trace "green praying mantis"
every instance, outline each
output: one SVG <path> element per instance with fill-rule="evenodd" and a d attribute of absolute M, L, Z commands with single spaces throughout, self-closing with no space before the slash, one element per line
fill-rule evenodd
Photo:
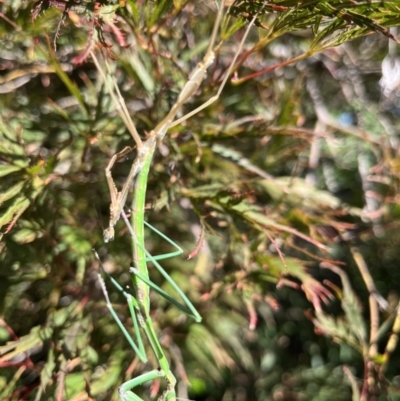
<path fill-rule="evenodd" d="M 250 22 L 222 82 L 219 87 L 216 94 L 200 106 L 179 119 L 175 120 L 177 114 L 185 103 L 195 94 L 205 77 L 207 70 L 215 59 L 214 48 L 218 31 L 223 15 L 224 6 L 223 0 L 219 6 L 209 44 L 203 60 L 195 67 L 181 91 L 176 101 L 162 121 L 150 132 L 145 141 L 142 140 L 136 129 L 117 84 L 112 75 L 107 60 L 104 61 L 108 72 L 107 76 L 95 54 L 91 55 L 120 116 L 130 133 L 136 145 L 136 157 L 121 191 L 118 191 L 112 178 L 111 170 L 116 162 L 133 149 L 127 147 L 112 157 L 105 171 L 111 198 L 109 226 L 104 230 L 104 239 L 106 243 L 113 240 L 115 231 L 114 227 L 122 216 L 132 238 L 133 248 L 133 266 L 131 270 L 135 295 L 125 290 L 109 275 L 110 282 L 125 296 L 131 314 L 136 340 L 136 344 L 118 317 L 110 301 L 103 278 L 99 273 L 99 279 L 106 301 L 107 307 L 127 340 L 138 356 L 144 362 L 148 361 L 141 335 L 142 328 L 158 362 L 159 368 L 152 370 L 126 382 L 119 387 L 119 398 L 124 401 L 144 401 L 131 390 L 146 382 L 161 378 L 166 380 L 166 389 L 160 397 L 160 401 L 175 401 L 177 397 L 175 389 L 176 381 L 154 329 L 150 313 L 150 289 L 155 291 L 197 322 L 201 322 L 201 317 L 193 305 L 179 287 L 160 265 L 159 261 L 182 254 L 183 250 L 166 236 L 154 228 L 151 229 L 176 248 L 175 252 L 151 257 L 144 244 L 144 227 L 149 225 L 145 222 L 144 215 L 147 183 L 150 167 L 157 144 L 161 142 L 169 129 L 186 120 L 218 99 L 231 73 L 251 27 L 257 17 L 258 12 Z M 177 301 L 150 280 L 147 265 L 150 261 L 171 285 L 183 302 Z M 132 210 L 132 226 L 124 211 L 124 207 L 133 181 L 134 198 Z"/>

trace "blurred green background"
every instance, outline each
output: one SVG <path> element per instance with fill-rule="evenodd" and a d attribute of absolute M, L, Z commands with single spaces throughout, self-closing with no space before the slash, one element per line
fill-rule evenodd
<path fill-rule="evenodd" d="M 171 130 L 156 152 L 148 184 L 146 219 L 184 249 L 184 257 L 166 260 L 162 264 L 193 302 L 204 320 L 197 325 L 153 292 L 150 305 L 157 332 L 178 381 L 178 397 L 194 400 L 250 400 L 283 401 L 400 400 L 400 357 L 397 347 L 400 264 L 399 122 L 400 108 L 400 59 L 396 40 L 400 14 L 398 1 L 307 1 L 231 2 L 219 32 L 217 58 L 195 97 L 183 107 L 182 116 L 214 96 L 236 52 L 240 51 L 234 74 L 215 103 Z M 91 250 L 96 248 L 108 272 L 123 286 L 130 285 L 131 245 L 125 226 L 119 222 L 115 241 L 104 245 L 101 232 L 108 223 L 110 196 L 103 171 L 112 155 L 133 143 L 87 52 L 100 48 L 109 61 L 135 125 L 143 137 L 166 115 L 191 71 L 205 54 L 216 15 L 215 2 L 155 1 L 20 1 L 2 0 L 0 7 L 0 400 L 118 400 L 117 389 L 123 382 L 157 366 L 153 357 L 145 366 L 135 355 L 108 312 L 96 277 L 100 267 Z M 128 330 L 133 326 L 123 296 L 107 282 L 111 300 Z M 171 247 L 151 231 L 147 231 L 146 248 L 154 255 L 169 252 Z M 135 154 L 129 155 L 112 169 L 117 186 L 123 185 Z M 134 389 L 145 401 L 158 392 L 155 384 Z M 256 21 L 242 49 L 238 49 L 246 26 L 258 10 Z M 172 294 L 160 275 L 150 267 L 151 279 Z M 196 257 L 186 260 L 201 236 L 205 237 Z"/>

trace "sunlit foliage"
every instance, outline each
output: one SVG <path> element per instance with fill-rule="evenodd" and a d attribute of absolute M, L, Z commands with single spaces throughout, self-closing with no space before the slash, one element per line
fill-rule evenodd
<path fill-rule="evenodd" d="M 397 44 L 400 7 L 397 1 L 283 1 L 233 1 L 223 21 L 216 61 L 187 112 L 209 99 L 216 91 L 238 47 L 244 28 L 258 11 L 256 22 L 240 55 L 233 76 L 217 102 L 171 130 L 159 148 L 149 176 L 147 220 L 183 247 L 192 260 L 175 258 L 162 263 L 203 315 L 203 323 L 195 324 L 154 293 L 151 302 L 153 320 L 180 384 L 180 397 L 195 400 L 359 400 L 398 399 L 399 367 L 396 335 L 400 328 L 397 311 L 400 280 L 399 189 L 400 157 L 399 121 L 400 65 Z M 123 286 L 130 285 L 131 243 L 122 222 L 118 227 L 115 241 L 105 246 L 101 232 L 109 217 L 109 196 L 103 171 L 111 155 L 133 143 L 88 55 L 92 49 L 108 58 L 137 130 L 145 137 L 170 108 L 192 68 L 204 55 L 215 18 L 215 2 L 153 1 L 1 1 L 0 6 L 0 400 L 118 400 L 117 389 L 122 382 L 155 367 L 152 358 L 147 367 L 136 358 L 106 309 L 97 278 L 99 267 L 91 249 L 96 248 L 109 273 Z M 111 299 L 129 331 L 132 325 L 121 293 L 110 288 Z M 112 170 L 118 186 L 125 181 L 133 157 L 129 155 Z M 149 230 L 146 248 L 153 254 L 164 253 L 169 246 Z M 145 400 L 157 389 L 155 384 L 137 390 Z M 162 277 L 151 269 L 152 280 L 169 290 Z"/>

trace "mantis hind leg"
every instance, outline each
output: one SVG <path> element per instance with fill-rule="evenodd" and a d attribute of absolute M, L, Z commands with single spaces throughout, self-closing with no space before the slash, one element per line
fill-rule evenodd
<path fill-rule="evenodd" d="M 176 248 L 176 251 L 165 254 L 153 256 L 149 257 L 147 256 L 146 262 L 150 262 L 167 259 L 183 254 L 183 249 L 176 243 L 160 231 L 145 221 L 144 220 L 144 224 L 153 231 L 170 244 L 175 248 Z"/>
<path fill-rule="evenodd" d="M 131 268 L 130 271 L 141 280 L 163 297 L 197 322 L 203 320 L 191 302 L 175 282 L 159 263 L 158 260 L 162 260 L 182 254 L 183 252 L 182 248 L 158 230 L 147 223 L 144 223 L 169 243 L 174 246 L 177 250 L 168 254 L 158 255 L 154 257 L 144 248 L 142 244 L 138 242 L 135 234 L 131 225 L 124 212 L 123 211 L 122 216 L 132 237 L 135 242 L 145 253 L 147 262 L 151 262 L 169 283 L 182 299 L 183 303 L 177 301 L 169 295 L 147 277 L 140 273 L 137 268 Z"/>

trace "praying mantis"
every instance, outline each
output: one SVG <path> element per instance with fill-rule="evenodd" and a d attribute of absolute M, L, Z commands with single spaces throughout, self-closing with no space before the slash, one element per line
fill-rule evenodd
<path fill-rule="evenodd" d="M 179 255 L 183 252 L 181 248 L 162 233 L 153 228 L 156 233 L 177 249 L 167 255 L 151 256 L 144 246 L 144 228 L 147 224 L 144 219 L 144 214 L 147 182 L 151 164 L 157 144 L 161 142 L 169 129 L 191 117 L 218 99 L 231 73 L 248 34 L 257 17 L 258 12 L 253 18 L 247 28 L 236 53 L 215 95 L 200 106 L 177 120 L 175 118 L 182 107 L 197 91 L 205 77 L 207 70 L 215 60 L 214 48 L 218 31 L 223 15 L 224 6 L 223 0 L 219 6 L 209 44 L 203 60 L 195 67 L 167 115 L 156 126 L 143 141 L 137 131 L 106 60 L 105 64 L 112 79 L 108 79 L 93 51 L 91 55 L 121 118 L 129 131 L 136 145 L 136 156 L 122 189 L 118 191 L 112 178 L 111 170 L 116 162 L 133 149 L 127 147 L 112 157 L 105 171 L 111 198 L 109 226 L 104 230 L 103 238 L 106 243 L 114 239 L 116 222 L 122 217 L 132 238 L 134 267 L 129 269 L 132 274 L 135 295 L 124 289 L 109 275 L 110 282 L 125 296 L 131 314 L 135 333 L 137 339 L 135 343 L 115 312 L 110 301 L 104 280 L 99 273 L 99 279 L 106 301 L 107 307 L 127 340 L 142 361 L 146 362 L 147 358 L 140 332 L 140 327 L 144 331 L 160 367 L 126 382 L 119 387 L 119 398 L 124 401 L 142 401 L 142 399 L 132 391 L 135 387 L 158 378 L 165 378 L 166 388 L 158 400 L 163 401 L 176 400 L 175 384 L 176 380 L 154 330 L 150 314 L 150 302 L 149 292 L 151 288 L 197 322 L 201 322 L 201 317 L 191 302 L 157 261 Z M 178 302 L 150 280 L 147 265 L 148 261 L 153 264 L 181 297 L 183 303 Z M 132 210 L 133 224 L 131 225 L 125 213 L 124 208 L 133 181 L 134 198 Z"/>

